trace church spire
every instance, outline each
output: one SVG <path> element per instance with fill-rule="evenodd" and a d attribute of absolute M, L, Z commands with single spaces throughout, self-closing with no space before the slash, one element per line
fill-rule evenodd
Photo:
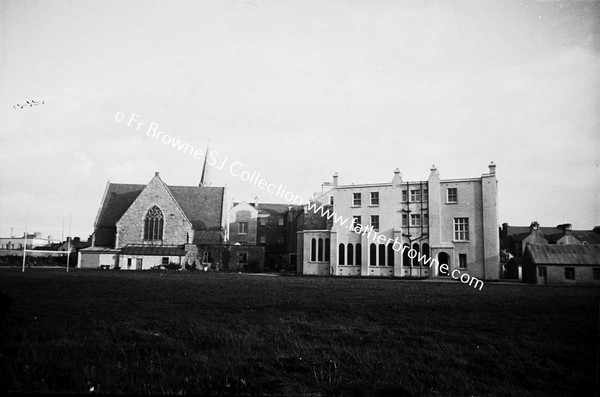
<path fill-rule="evenodd" d="M 209 143 L 208 141 L 204 160 L 202 172 L 200 181 L 199 186 L 208 186 L 210 185 L 208 172 L 207 167 L 207 158 L 209 150 Z"/>

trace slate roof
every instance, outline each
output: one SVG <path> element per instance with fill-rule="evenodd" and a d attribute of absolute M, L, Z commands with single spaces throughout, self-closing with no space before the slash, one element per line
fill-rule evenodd
<path fill-rule="evenodd" d="M 526 253 L 528 252 L 534 264 L 561 265 L 593 265 L 600 266 L 600 245 L 570 245 L 566 244 L 552 245 L 543 245 L 529 244 L 526 249 Z"/>
<path fill-rule="evenodd" d="M 126 255 L 135 255 L 158 256 L 184 256 L 187 254 L 182 246 L 163 246 L 131 245 L 127 245 L 121 249 L 121 254 Z"/>
<path fill-rule="evenodd" d="M 127 210 L 147 185 L 133 184 L 120 184 L 110 183 L 107 189 L 106 196 L 102 204 L 96 227 L 100 228 L 107 227 L 111 228 L 116 226 L 117 222 Z"/>
<path fill-rule="evenodd" d="M 260 212 L 265 213 L 272 215 L 282 215 L 288 212 L 290 207 L 298 209 L 302 207 L 297 205 L 276 203 L 261 203 L 259 202 L 257 207 L 256 203 L 246 203 L 255 208 Z M 235 206 L 241 203 L 239 202 L 234 202 L 233 205 Z"/>
<path fill-rule="evenodd" d="M 507 226 L 507 237 L 511 238 L 515 241 L 520 241 L 529 235 L 531 231 L 529 226 Z M 562 229 L 557 228 L 553 227 L 539 227 L 539 231 L 542 235 L 547 236 L 556 234 L 563 233 Z"/>
<path fill-rule="evenodd" d="M 221 228 L 224 188 L 220 187 L 176 186 L 170 186 L 166 185 L 186 216 L 192 224 L 195 230 L 217 229 Z M 122 184 L 110 183 L 98 217 L 97 228 L 115 228 L 117 222 L 123 215 L 136 199 L 146 186 L 138 184 Z"/>
<path fill-rule="evenodd" d="M 81 249 L 81 251 L 99 253 L 119 253 L 121 249 L 114 249 L 109 247 L 105 247 L 96 246 L 92 247 L 89 247 Z"/>
<path fill-rule="evenodd" d="M 586 242 L 589 244 L 600 244 L 600 234 L 590 230 L 573 230 L 568 233 L 570 233 L 581 242 Z M 507 238 L 513 241 L 522 241 L 531 234 L 529 226 L 508 226 L 507 231 Z M 565 234 L 562 229 L 554 227 L 539 227 L 539 232 L 541 236 L 547 239 L 549 243 L 554 243 L 564 236 Z"/>
<path fill-rule="evenodd" d="M 52 243 L 50 244 L 49 244 L 41 246 L 37 246 L 32 249 L 34 250 L 43 250 L 54 251 L 58 251 L 58 250 L 62 243 Z"/>
<path fill-rule="evenodd" d="M 565 234 L 562 230 L 561 232 L 555 234 L 549 235 L 544 235 L 544 236 L 549 243 L 555 243 L 563 237 L 565 236 Z"/>
<path fill-rule="evenodd" d="M 293 208 L 297 206 L 286 204 L 268 204 L 259 203 L 257 208 L 260 214 L 261 213 L 267 213 L 271 215 L 283 215 L 289 211 L 289 207 Z"/>
<path fill-rule="evenodd" d="M 521 233 L 510 236 L 508 237 L 513 241 L 521 241 L 528 237 L 530 234 L 531 236 L 531 232 L 527 232 L 525 233 Z M 544 237 L 546 237 L 542 234 L 541 236 Z"/>
<path fill-rule="evenodd" d="M 185 186 L 168 186 L 171 192 L 177 202 L 184 212 L 186 216 L 192 224 L 195 230 L 219 229 L 221 228 L 224 188 L 222 187 L 207 187 Z"/>
<path fill-rule="evenodd" d="M 66 242 L 61 243 L 57 249 L 60 251 L 67 250 L 67 248 L 69 248 L 77 250 L 83 249 L 91 246 L 91 244 L 86 241 L 77 241 L 71 240 L 70 243 Z"/>
<path fill-rule="evenodd" d="M 600 244 L 600 234 L 593 231 L 588 231 L 574 230 L 573 232 L 572 230 L 572 235 L 579 240 L 583 242 L 587 242 L 589 244 Z"/>

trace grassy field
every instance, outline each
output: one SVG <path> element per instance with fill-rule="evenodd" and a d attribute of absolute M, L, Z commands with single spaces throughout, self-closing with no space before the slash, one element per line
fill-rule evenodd
<path fill-rule="evenodd" d="M 0 324 L 0 389 L 11 392 L 88 392 L 92 386 L 97 393 L 348 395 L 593 395 L 595 385 L 599 290 L 592 288 L 544 287 L 487 283 L 481 292 L 462 284 L 392 280 L 270 276 L 189 272 L 141 272 L 76 270 L 68 274 L 62 269 L 32 269 L 22 275 L 18 269 L 0 269 L 0 291 L 13 300 Z"/>

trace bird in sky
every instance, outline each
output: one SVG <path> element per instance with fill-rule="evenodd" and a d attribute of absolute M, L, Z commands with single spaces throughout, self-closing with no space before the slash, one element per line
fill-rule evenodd
<path fill-rule="evenodd" d="M 13 105 L 13 109 L 18 109 L 18 108 L 22 109 L 28 105 L 31 107 L 40 105 L 40 101 L 31 100 L 31 102 L 27 100 L 26 99 L 26 104 L 19 104 Z M 41 102 L 42 106 L 45 102 L 43 99 Z"/>

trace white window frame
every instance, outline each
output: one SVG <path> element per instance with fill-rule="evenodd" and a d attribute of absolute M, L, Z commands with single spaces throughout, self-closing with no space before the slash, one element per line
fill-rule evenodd
<path fill-rule="evenodd" d="M 411 214 L 410 217 L 410 225 L 411 227 L 414 226 L 418 227 L 421 226 L 421 214 Z"/>
<path fill-rule="evenodd" d="M 378 206 L 379 204 L 379 193 L 378 191 L 376 192 L 370 192 L 370 205 L 373 206 Z"/>
<path fill-rule="evenodd" d="M 359 229 L 360 230 L 362 230 L 361 220 L 361 216 L 357 215 L 353 216 L 352 217 L 352 230 L 355 232 L 358 227 L 357 225 L 361 225 Z"/>
<path fill-rule="evenodd" d="M 458 189 L 455 187 L 451 188 L 447 188 L 447 203 L 457 203 L 458 201 Z M 454 195 L 453 193 L 452 198 L 455 200 L 451 200 L 451 196 L 450 192 L 453 191 Z"/>
<path fill-rule="evenodd" d="M 242 235 L 243 234 L 248 234 L 248 222 L 239 222 L 238 225 L 238 234 Z M 243 227 L 244 226 L 246 227 Z M 244 229 L 246 230 L 243 230 Z"/>
<path fill-rule="evenodd" d="M 411 189 L 410 192 L 410 201 L 413 202 L 420 202 L 421 200 L 421 189 L 419 188 L 415 188 L 417 189 Z"/>
<path fill-rule="evenodd" d="M 454 232 L 454 241 L 469 241 L 469 217 L 456 217 L 453 222 Z"/>
<path fill-rule="evenodd" d="M 355 207 L 360 207 L 362 204 L 362 196 L 360 192 L 356 193 L 352 193 L 353 196 L 352 201 L 352 206 Z"/>
<path fill-rule="evenodd" d="M 371 215 L 370 218 L 370 224 L 373 231 L 379 231 L 379 228 L 380 224 L 379 215 Z M 376 221 L 374 224 L 374 217 L 376 217 Z"/>

